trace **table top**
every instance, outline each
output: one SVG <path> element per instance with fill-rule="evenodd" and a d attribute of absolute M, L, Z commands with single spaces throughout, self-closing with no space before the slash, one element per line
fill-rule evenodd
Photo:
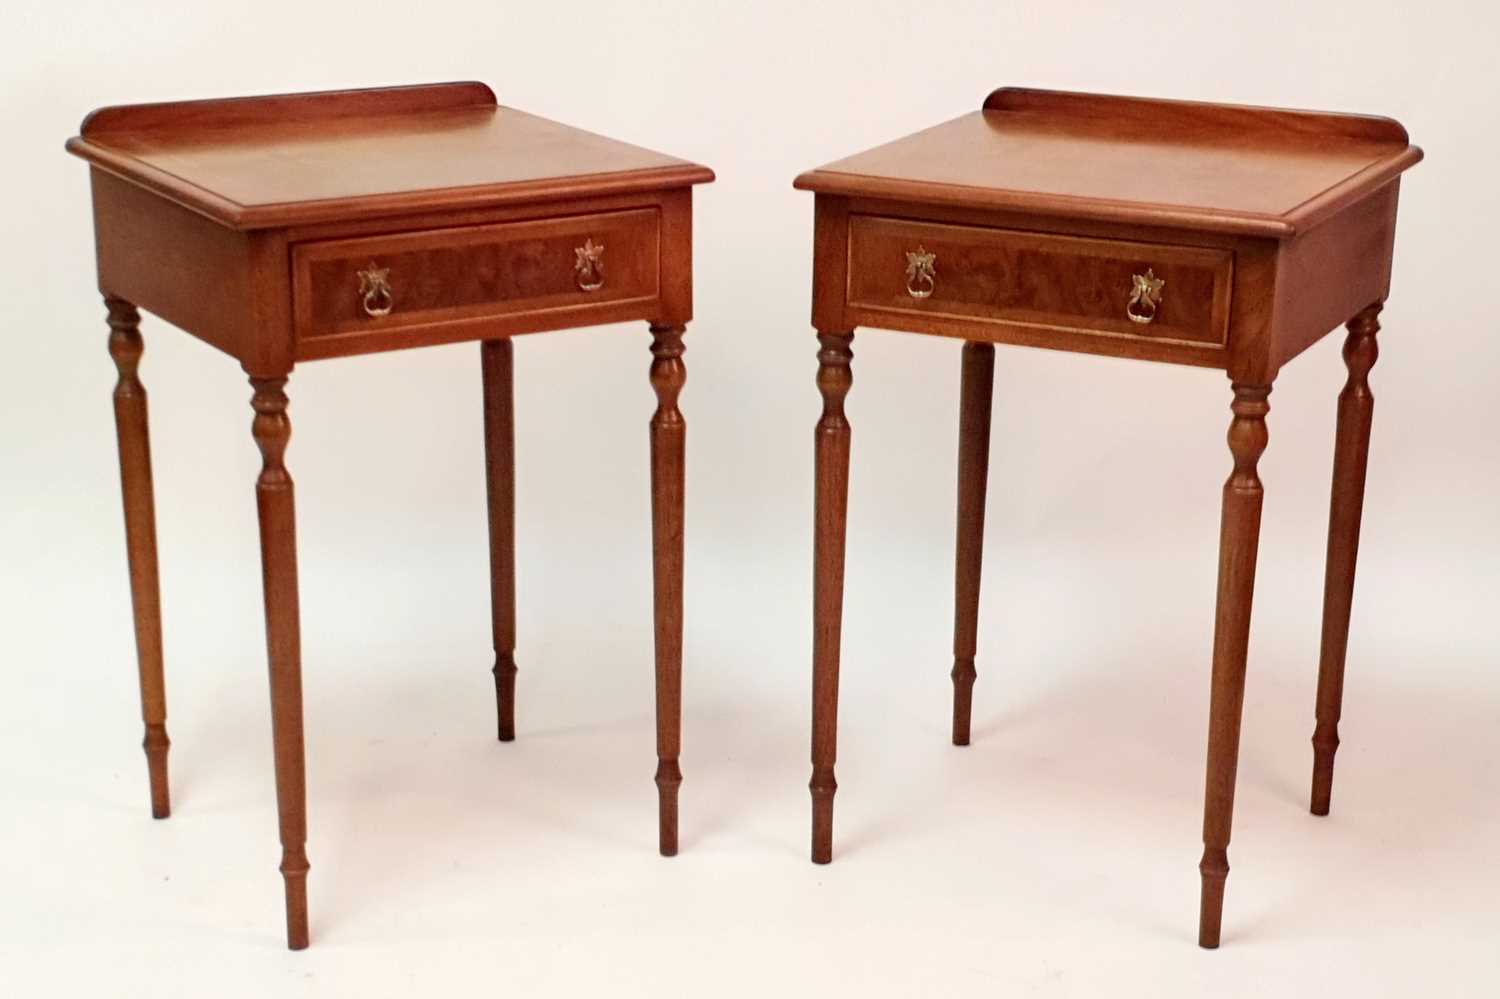
<path fill-rule="evenodd" d="M 981 110 L 813 170 L 796 178 L 798 188 L 829 194 L 933 202 L 1280 238 L 1288 238 L 1380 187 L 1423 158 L 1400 124 L 1388 118 L 1006 88 L 990 94 Z"/>
<path fill-rule="evenodd" d="M 499 105 L 489 86 L 471 82 L 406 87 L 111 107 L 91 113 L 66 148 L 104 170 L 150 189 L 233 228 L 253 229 L 448 208 L 467 208 L 686 186 L 714 179 L 705 167 Z"/>

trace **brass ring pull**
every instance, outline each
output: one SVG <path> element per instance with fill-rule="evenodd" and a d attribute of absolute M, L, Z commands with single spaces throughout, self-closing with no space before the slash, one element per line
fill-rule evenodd
<path fill-rule="evenodd" d="M 603 287 L 605 280 L 603 271 L 602 256 L 605 248 L 603 244 L 594 244 L 590 236 L 583 246 L 575 247 L 575 280 L 580 290 L 587 292 L 595 291 Z"/>
<path fill-rule="evenodd" d="M 906 251 L 906 290 L 913 299 L 926 299 L 935 291 L 935 253 L 927 251 L 920 243 L 916 251 Z"/>
<path fill-rule="evenodd" d="M 389 268 L 380 268 L 372 261 L 367 269 L 358 272 L 362 307 L 366 315 L 372 318 L 379 318 L 390 314 L 394 305 L 393 293 L 389 280 Z"/>
<path fill-rule="evenodd" d="M 1144 275 L 1132 274 L 1132 291 L 1125 310 L 1128 318 L 1135 323 L 1148 324 L 1155 319 L 1161 299 L 1165 280 L 1156 277 L 1149 267 Z"/>

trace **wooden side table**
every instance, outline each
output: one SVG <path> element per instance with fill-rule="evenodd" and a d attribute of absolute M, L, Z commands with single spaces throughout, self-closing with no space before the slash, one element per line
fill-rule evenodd
<path fill-rule="evenodd" d="M 473 340 L 481 343 L 499 740 L 514 739 L 515 617 L 512 335 L 643 319 L 652 331 L 650 378 L 659 402 L 650 424 L 660 851 L 676 853 L 682 623 L 684 420 L 677 403 L 685 378 L 682 337 L 691 314 L 691 186 L 714 178 L 706 168 L 502 107 L 483 83 L 453 84 L 104 108 L 90 115 L 66 148 L 91 164 L 99 285 L 108 307 L 109 349 L 120 374 L 114 395 L 153 816 L 169 815 L 159 588 L 145 393 L 136 371 L 142 351 L 138 306 L 221 349 L 242 364 L 253 388 L 252 434 L 264 460 L 256 485 L 261 537 L 276 779 L 289 947 L 307 947 L 305 778 L 293 483 L 283 459 L 290 434 L 285 385 L 296 362 Z"/>
<path fill-rule="evenodd" d="M 1228 439 L 1234 467 L 1224 488 L 1208 746 L 1199 944 L 1219 944 L 1262 495 L 1256 464 L 1267 444 L 1267 399 L 1279 367 L 1344 322 L 1348 381 L 1339 398 L 1314 749 L 1312 812 L 1328 812 L 1372 409 L 1367 375 L 1376 358 L 1377 318 L 1389 286 L 1400 174 L 1422 158 L 1400 125 L 1390 119 L 1001 88 L 987 97 L 982 110 L 804 174 L 795 186 L 816 193 L 813 311 L 823 412 L 816 429 L 812 858 L 830 862 L 850 426 L 844 414 L 855 327 L 894 329 L 963 339 L 958 478 L 953 742 L 969 743 L 995 342 L 1221 369 L 1234 388 Z"/>

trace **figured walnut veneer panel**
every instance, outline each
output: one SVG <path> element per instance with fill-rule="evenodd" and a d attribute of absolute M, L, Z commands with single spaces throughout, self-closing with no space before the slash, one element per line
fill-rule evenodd
<path fill-rule="evenodd" d="M 896 314 L 990 320 L 1008 325 L 1064 329 L 1107 337 L 1220 348 L 1226 341 L 1233 254 L 1227 249 L 1106 240 L 856 215 L 850 218 L 849 302 L 852 306 Z M 1153 322 L 1135 323 L 1125 315 L 1135 275 L 1150 271 L 1165 281 L 1164 295 Z M 916 298 L 907 289 L 906 254 L 920 247 L 935 255 L 935 278 L 929 298 Z"/>
<path fill-rule="evenodd" d="M 659 284 L 659 212 L 651 209 L 307 243 L 293 249 L 295 317 L 299 338 L 351 337 L 447 324 L 462 325 L 501 316 L 516 317 L 559 310 L 586 311 L 593 307 L 655 300 Z M 365 313 L 359 273 L 373 265 L 387 272 L 390 285 L 390 314 L 376 318 Z M 591 291 L 580 289 L 576 269 L 577 249 L 588 241 L 602 248 L 602 287 Z"/>

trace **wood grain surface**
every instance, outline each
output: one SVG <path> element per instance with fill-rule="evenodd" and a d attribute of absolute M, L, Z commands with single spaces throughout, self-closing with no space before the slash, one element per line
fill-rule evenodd
<path fill-rule="evenodd" d="M 659 211 L 649 208 L 469 227 L 449 228 L 299 244 L 293 251 L 295 317 L 299 340 L 331 336 L 358 339 L 361 334 L 446 325 L 472 328 L 498 317 L 565 309 L 581 313 L 591 306 L 655 300 L 659 292 Z M 390 288 L 390 314 L 374 318 L 363 309 L 360 273 L 373 266 L 387 271 Z M 579 283 L 575 255 L 587 242 L 601 249 L 601 287 L 586 291 Z M 578 324 L 591 324 L 587 315 L 578 314 Z"/>
<path fill-rule="evenodd" d="M 171 814 L 167 764 L 170 742 L 166 730 L 166 705 L 154 493 L 148 427 L 147 394 L 137 372 L 143 351 L 139 311 L 130 303 L 114 297 L 106 299 L 110 333 L 108 345 L 118 376 L 113 395 L 116 424 L 133 617 L 136 640 L 140 691 L 152 813 L 154 818 L 166 818 Z"/>
<path fill-rule="evenodd" d="M 812 837 L 814 862 L 831 861 L 850 427 L 844 413 L 854 330 L 867 326 L 963 339 L 958 458 L 952 741 L 970 742 L 995 342 L 1223 369 L 1235 391 L 1228 439 L 1235 466 L 1223 491 L 1200 879 L 1199 943 L 1207 949 L 1220 945 L 1263 494 L 1257 463 L 1267 445 L 1268 396 L 1281 366 L 1345 322 L 1348 380 L 1339 400 L 1314 747 L 1312 812 L 1327 814 L 1338 733 L 1373 398 L 1366 378 L 1376 358 L 1376 317 L 1389 289 L 1400 173 L 1422 158 L 1401 125 L 1387 118 L 1005 88 L 991 93 L 981 110 L 799 176 L 795 185 L 815 192 L 812 322 L 821 344 L 815 478 Z M 1137 274 L 1164 280 L 1162 302 L 1147 322 L 1124 315 Z"/>
<path fill-rule="evenodd" d="M 1335 755 L 1340 742 L 1338 726 L 1341 715 L 1346 661 L 1374 402 L 1368 378 L 1379 353 L 1377 338 L 1382 303 L 1375 303 L 1350 320 L 1342 353 L 1349 375 L 1338 400 L 1325 577 L 1321 647 L 1316 706 L 1316 725 L 1313 737 L 1314 761 L 1310 809 L 1316 816 L 1329 814 Z"/>
<path fill-rule="evenodd" d="M 1286 239 L 1390 180 L 1422 158 L 1400 125 L 1388 119 L 1094 95 L 1004 89 L 986 99 L 983 109 L 802 174 L 795 186 L 820 193 L 1049 212 L 1061 215 Z"/>
<path fill-rule="evenodd" d="M 496 104 L 493 94 L 482 84 L 464 83 L 101 109 L 88 116 L 67 149 L 102 168 L 235 228 L 247 229 L 386 215 L 444 207 L 492 205 L 574 197 L 585 191 L 597 193 L 662 189 L 711 181 L 708 168 Z"/>
<path fill-rule="evenodd" d="M 1107 337 L 1124 337 L 1143 341 L 1222 347 L 1227 339 L 1233 254 L 1226 249 L 1101 240 L 1000 229 L 919 222 L 855 214 L 850 218 L 850 305 L 862 309 L 997 320 L 1012 326 L 1059 327 Z M 1160 308 L 1149 325 L 1132 321 L 1127 314 L 1135 275 L 1149 272 L 1165 282 Z M 929 297 L 915 298 L 908 289 L 905 253 L 921 248 L 935 255 L 935 275 Z"/>
<path fill-rule="evenodd" d="M 139 309 L 154 313 L 236 359 L 253 384 L 253 436 L 263 458 L 256 484 L 272 709 L 272 737 L 288 946 L 309 946 L 307 815 L 294 489 L 284 456 L 291 436 L 286 385 L 296 362 L 472 340 L 481 341 L 497 734 L 503 742 L 515 738 L 516 636 L 513 335 L 630 320 L 649 322 L 653 333 L 651 380 L 659 401 L 651 424 L 652 514 L 660 851 L 677 851 L 683 609 L 685 423 L 677 402 L 685 379 L 681 337 L 692 314 L 692 185 L 713 179 L 708 169 L 502 107 L 484 84 L 463 83 L 116 107 L 93 113 L 68 148 L 90 162 L 99 288 L 108 302 L 111 352 L 118 372 L 115 405 L 152 812 L 160 818 L 169 812 L 161 629 L 145 391 L 139 378 Z M 382 271 L 389 286 L 366 303 L 359 271 Z"/>

